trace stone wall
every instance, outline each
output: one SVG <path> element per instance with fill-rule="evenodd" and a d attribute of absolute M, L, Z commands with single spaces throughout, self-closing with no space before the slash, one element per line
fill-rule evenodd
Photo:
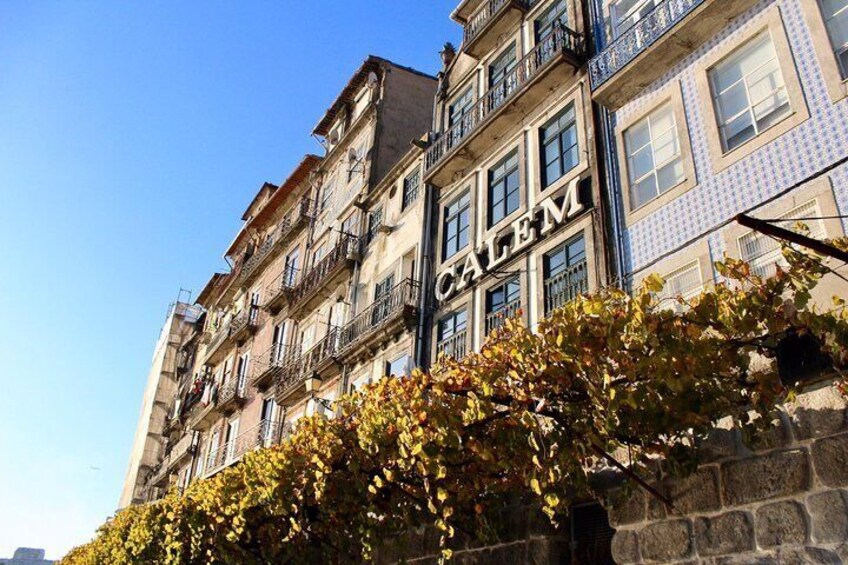
<path fill-rule="evenodd" d="M 685 479 L 669 481 L 656 485 L 673 501 L 673 510 L 641 491 L 629 491 L 610 505 L 610 521 L 616 529 L 611 550 L 617 563 L 706 563 L 720 565 L 751 564 L 848 563 L 848 425 L 845 402 L 833 388 L 825 387 L 801 395 L 796 403 L 784 410 L 767 433 L 753 440 L 734 428 L 719 429 L 706 447 L 707 458 L 697 472 Z"/>

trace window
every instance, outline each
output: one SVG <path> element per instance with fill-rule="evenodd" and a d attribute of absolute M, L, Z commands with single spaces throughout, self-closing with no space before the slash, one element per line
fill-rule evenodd
<path fill-rule="evenodd" d="M 828 35 L 836 57 L 840 70 L 841 75 L 843 79 L 848 78 L 848 0 L 819 0 Z"/>
<path fill-rule="evenodd" d="M 407 376 L 410 372 L 411 362 L 410 355 L 405 354 L 386 364 L 386 376 L 391 376 L 400 377 Z"/>
<path fill-rule="evenodd" d="M 366 236 L 366 240 L 365 244 L 368 245 L 375 239 L 382 224 L 383 214 L 383 209 L 381 205 L 369 212 L 368 221 L 368 230 Z"/>
<path fill-rule="evenodd" d="M 490 64 L 489 69 L 488 83 L 490 89 L 488 102 L 490 107 L 490 111 L 500 106 L 514 91 L 518 85 L 516 76 L 513 72 L 517 65 L 516 56 L 516 44 L 514 43 L 502 53 Z"/>
<path fill-rule="evenodd" d="M 413 202 L 417 200 L 421 183 L 420 178 L 420 170 L 417 169 L 406 177 L 403 182 L 402 205 L 402 210 L 406 210 Z"/>
<path fill-rule="evenodd" d="M 277 405 L 274 397 L 263 399 L 261 411 L 261 447 L 268 447 L 276 443 L 278 427 L 277 418 Z"/>
<path fill-rule="evenodd" d="M 468 191 L 449 205 L 445 207 L 444 211 L 443 238 L 443 261 L 452 256 L 467 246 L 469 242 L 470 222 L 470 195 Z"/>
<path fill-rule="evenodd" d="M 325 183 L 321 190 L 321 200 L 320 198 L 318 213 L 320 213 L 327 209 L 331 202 L 333 197 L 334 191 L 334 183 L 330 181 L 330 182 Z"/>
<path fill-rule="evenodd" d="M 545 315 L 549 315 L 556 309 L 588 290 L 586 254 L 584 237 L 581 235 L 570 240 L 543 256 Z"/>
<path fill-rule="evenodd" d="M 225 441 L 224 445 L 226 450 L 225 455 L 225 463 L 229 464 L 233 462 L 237 456 L 236 447 L 237 442 L 236 439 L 238 437 L 239 419 L 237 418 L 227 423 Z"/>
<path fill-rule="evenodd" d="M 458 99 L 449 106 L 448 115 L 448 125 L 450 127 L 460 122 L 463 117 L 470 112 L 474 102 L 474 96 L 473 87 L 468 87 Z"/>
<path fill-rule="evenodd" d="M 516 316 L 518 311 L 521 307 L 521 296 L 520 281 L 518 277 L 514 277 L 491 289 L 486 292 L 486 334 L 503 325 L 504 320 Z"/>
<path fill-rule="evenodd" d="M 465 355 L 466 347 L 467 311 L 463 310 L 448 314 L 439 321 L 437 331 L 437 353 L 456 358 L 460 358 Z"/>
<path fill-rule="evenodd" d="M 761 277 L 766 278 L 773 276 L 778 266 L 785 267 L 786 263 L 782 253 L 780 243 L 767 235 L 756 232 L 750 232 L 737 239 L 741 258 L 750 264 L 752 273 Z M 809 230 L 808 236 L 817 239 L 822 239 L 826 237 L 823 221 L 817 218 L 821 216 L 818 205 L 816 200 L 812 200 L 780 216 L 778 226 L 794 231 L 798 231 L 797 226 L 799 219 Z"/>
<path fill-rule="evenodd" d="M 295 249 L 286 257 L 284 269 L 284 287 L 290 287 L 294 285 L 299 266 L 299 249 Z"/>
<path fill-rule="evenodd" d="M 249 353 L 240 354 L 238 361 L 236 377 L 236 394 L 241 395 L 245 393 L 249 363 Z"/>
<path fill-rule="evenodd" d="M 561 24 L 565 25 L 568 21 L 567 12 L 567 4 L 566 0 L 557 0 L 534 21 L 534 32 L 537 45 L 540 44 L 553 34 L 556 25 Z"/>
<path fill-rule="evenodd" d="M 575 106 L 571 104 L 559 114 L 543 126 L 540 130 L 540 142 L 542 173 L 542 189 L 547 188 L 562 177 L 579 163 L 579 155 Z"/>
<path fill-rule="evenodd" d="M 354 213 L 347 217 L 343 222 L 341 228 L 341 233 L 353 236 L 357 236 L 358 229 L 357 224 L 358 216 Z"/>
<path fill-rule="evenodd" d="M 694 261 L 665 275 L 665 285 L 662 291 L 657 295 L 663 306 L 678 312 L 682 311 L 687 307 L 676 301 L 678 297 L 682 298 L 687 301 L 699 295 L 703 287 L 700 265 L 698 261 Z"/>
<path fill-rule="evenodd" d="M 326 243 L 323 243 L 313 251 L 313 255 L 312 262 L 313 267 L 319 263 L 326 253 Z"/>
<path fill-rule="evenodd" d="M 372 315 L 372 325 L 376 325 L 385 319 L 390 312 L 391 306 L 391 291 L 394 286 L 394 274 L 388 276 L 375 285 Z"/>
<path fill-rule="evenodd" d="M 726 153 L 752 139 L 791 114 L 792 110 L 780 65 L 770 33 L 764 32 L 739 49 L 726 60 L 718 64 L 709 71 L 710 86 L 719 129 L 722 148 Z"/>
<path fill-rule="evenodd" d="M 488 227 L 492 227 L 519 208 L 519 183 L 518 152 L 514 151 L 488 171 Z"/>
<path fill-rule="evenodd" d="M 631 204 L 631 210 L 638 208 L 679 184 L 686 179 L 674 109 L 671 103 L 667 103 L 650 114 L 626 130 L 624 136 Z"/>
<path fill-rule="evenodd" d="M 618 38 L 654 9 L 663 0 L 618 0 L 612 4 L 611 11 L 613 38 Z"/>

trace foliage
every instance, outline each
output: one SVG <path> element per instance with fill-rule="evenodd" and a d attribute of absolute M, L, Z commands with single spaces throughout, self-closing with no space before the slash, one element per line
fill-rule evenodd
<path fill-rule="evenodd" d="M 830 312 L 820 312 L 810 304 L 810 291 L 829 269 L 819 259 L 784 248 L 789 267 L 766 281 L 752 275 L 747 264 L 729 259 L 717 266 L 725 281 L 689 303 L 687 311 L 677 314 L 656 299 L 664 281 L 652 274 L 633 297 L 618 289 L 606 289 L 574 300 L 530 331 L 518 320 L 507 320 L 478 353 L 460 360 L 442 359 L 429 374 L 418 372 L 405 379 L 388 378 L 340 400 L 338 418 L 309 417 L 301 421 L 294 435 L 282 445 L 248 454 L 240 464 L 152 504 L 123 510 L 101 528 L 95 541 L 74 550 L 61 562 L 67 565 L 146 563 L 333 563 L 369 558 L 381 541 L 417 525 L 432 524 L 442 532 L 443 558 L 450 559 L 448 540 L 460 530 L 481 536 L 489 529 L 492 512 L 510 495 L 534 496 L 554 523 L 566 514 L 571 501 L 600 495 L 591 478 L 607 454 L 626 453 L 637 470 L 657 456 L 683 468 L 692 461 L 696 446 L 721 417 L 729 415 L 742 422 L 762 421 L 793 393 L 782 385 L 775 364 L 776 345 L 790 332 L 812 333 L 840 369 L 848 363 L 848 316 L 839 297 Z"/>

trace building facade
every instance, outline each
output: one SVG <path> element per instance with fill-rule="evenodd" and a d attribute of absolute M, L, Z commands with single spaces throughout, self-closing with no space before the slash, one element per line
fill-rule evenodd
<path fill-rule="evenodd" d="M 587 58 L 586 18 L 580 1 L 552 0 L 529 2 L 493 2 L 466 0 L 453 12 L 453 19 L 464 26 L 464 42 L 458 53 L 446 52 L 436 107 L 434 133 L 425 160 L 425 180 L 437 190 L 437 207 L 433 224 L 436 311 L 432 325 L 431 356 L 434 360 L 443 354 L 458 357 L 479 348 L 487 335 L 502 324 L 504 319 L 520 314 L 531 328 L 554 309 L 583 292 L 608 284 L 607 239 L 601 207 L 602 185 L 596 150 L 594 115 L 585 63 Z"/>
<path fill-rule="evenodd" d="M 12 558 L 0 558 L 0 565 L 52 565 L 54 561 L 45 559 L 45 553 L 44 549 L 25 548 L 16 549 Z"/>
<path fill-rule="evenodd" d="M 617 276 L 631 286 L 653 271 L 664 275 L 670 283 L 666 294 L 690 296 L 719 279 L 712 264 L 726 255 L 749 260 L 755 273 L 769 276 L 781 260 L 778 242 L 732 221 L 741 212 L 793 229 L 797 219 L 804 219 L 812 237 L 823 239 L 844 235 L 848 200 L 846 76 L 845 55 L 848 1 L 838 0 L 593 0 L 591 5 L 598 52 L 589 65 L 594 100 L 603 108 L 605 145 L 609 163 L 608 184 L 620 266 Z M 833 276 L 818 289 L 817 299 L 829 303 L 832 294 L 845 294 L 844 282 Z"/>

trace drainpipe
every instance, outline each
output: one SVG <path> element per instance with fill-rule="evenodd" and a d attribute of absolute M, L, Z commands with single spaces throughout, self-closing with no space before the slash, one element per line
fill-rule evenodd
<path fill-rule="evenodd" d="M 431 313 L 429 301 L 431 294 L 431 287 L 433 258 L 433 226 L 434 210 L 436 202 L 435 197 L 435 186 L 424 183 L 425 192 L 424 203 L 424 220 L 422 228 L 422 257 L 419 262 L 420 282 L 419 311 L 417 333 L 415 344 L 414 362 L 417 367 L 425 370 L 429 368 L 428 341 L 429 334 L 428 330 Z"/>

